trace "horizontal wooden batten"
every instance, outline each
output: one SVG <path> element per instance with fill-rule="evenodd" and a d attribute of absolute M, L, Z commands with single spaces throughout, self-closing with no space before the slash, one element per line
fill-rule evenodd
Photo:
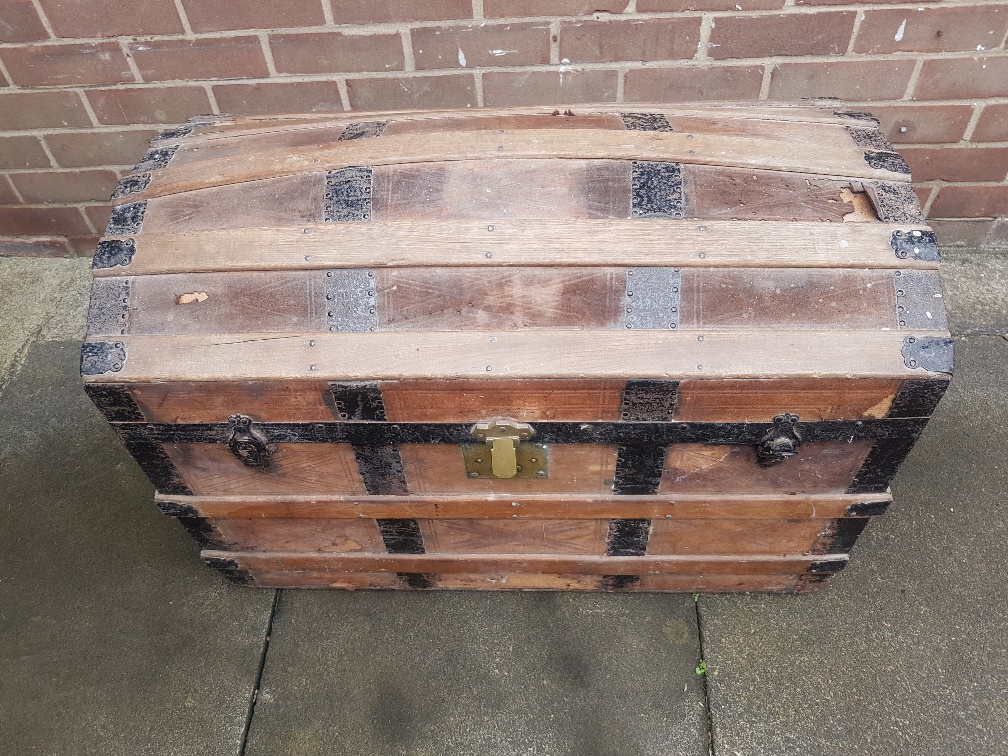
<path fill-rule="evenodd" d="M 399 496 L 276 495 L 270 496 L 253 495 L 189 496 L 157 493 L 154 500 L 166 514 L 179 517 L 241 518 L 356 519 L 404 518 L 424 519 L 482 518 L 565 519 L 606 519 L 610 518 L 669 519 L 821 519 L 860 517 L 882 513 L 891 501 L 891 494 L 853 495 L 776 495 L 684 494 L 672 496 L 556 495 L 446 495 L 403 498 Z"/>
<path fill-rule="evenodd" d="M 456 573 L 527 572 L 550 574 L 628 575 L 665 574 L 716 575 L 830 574 L 841 570 L 847 565 L 848 555 L 718 556 L 699 555 L 645 556 L 601 556 L 474 554 L 385 554 L 265 553 L 204 550 L 201 556 L 213 567 L 241 570 L 326 570 L 332 572 Z"/>
<path fill-rule="evenodd" d="M 89 337 L 84 346 L 87 365 L 86 382 L 222 381 L 284 379 L 363 380 L 422 378 L 625 378 L 628 374 L 641 378 L 780 378 L 801 376 L 927 378 L 926 364 L 910 366 L 902 351 L 907 344 L 938 344 L 943 354 L 951 351 L 946 331 L 853 331 L 840 334 L 827 331 L 552 331 L 507 332 L 425 332 L 422 344 L 412 332 L 274 334 L 270 333 L 158 336 Z"/>
<path fill-rule="evenodd" d="M 583 128 L 506 130 L 497 128 L 485 130 L 390 134 L 371 139 L 333 140 L 328 133 L 306 145 L 304 135 L 284 145 L 283 140 L 243 152 L 244 156 L 228 155 L 197 160 L 183 158 L 151 173 L 148 186 L 119 200 L 119 204 L 211 187 L 347 167 L 471 160 L 512 159 L 610 159 L 673 162 L 815 174 L 834 178 L 908 182 L 909 174 L 869 166 L 864 151 L 849 140 L 849 146 L 821 146 L 811 149 L 788 138 L 768 138 L 739 134 L 659 132 Z"/>
<path fill-rule="evenodd" d="M 223 229 L 176 233 L 147 233 L 135 238 L 136 252 L 130 264 L 94 269 L 95 277 L 164 273 L 381 267 L 460 266 L 487 268 L 506 266 L 643 266 L 937 269 L 938 261 L 897 258 L 891 245 L 894 232 L 924 230 L 928 227 L 878 223 L 810 223 L 723 221 L 702 222 L 664 219 L 656 222 L 605 220 L 551 221 L 527 220 L 317 224 L 286 228 Z"/>

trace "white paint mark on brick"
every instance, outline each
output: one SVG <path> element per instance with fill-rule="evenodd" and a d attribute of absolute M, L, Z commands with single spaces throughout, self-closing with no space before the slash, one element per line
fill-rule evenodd
<path fill-rule="evenodd" d="M 466 58 L 461 48 L 458 48 L 458 61 L 460 66 L 465 67 L 466 65 Z"/>
<path fill-rule="evenodd" d="M 907 21 L 908 20 L 904 19 L 901 24 L 896 33 L 894 40 L 898 42 L 901 41 L 904 37 Z"/>

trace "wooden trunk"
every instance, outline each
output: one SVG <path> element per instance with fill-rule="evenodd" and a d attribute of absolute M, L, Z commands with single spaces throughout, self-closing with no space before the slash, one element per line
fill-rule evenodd
<path fill-rule="evenodd" d="M 889 483 L 935 408 L 951 376 L 952 346 L 942 302 L 935 235 L 925 224 L 905 166 L 870 116 L 827 105 L 592 106 L 562 113 L 541 109 L 200 119 L 155 138 L 152 149 L 115 191 L 115 209 L 95 257 L 91 308 L 80 368 L 88 391 L 157 489 L 156 503 L 201 542 L 205 561 L 248 585 L 356 588 L 483 588 L 675 591 L 809 591 L 843 568 L 857 535 L 890 504 Z"/>

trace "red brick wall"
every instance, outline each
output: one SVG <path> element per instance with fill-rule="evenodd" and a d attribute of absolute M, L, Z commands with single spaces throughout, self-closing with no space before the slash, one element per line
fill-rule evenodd
<path fill-rule="evenodd" d="M 585 101 L 777 100 L 834 95 L 875 113 L 912 167 L 921 200 L 946 243 L 1008 245 L 1008 2 L 973 0 L 862 1 L 825 0 L 213 0 L 0 0 L 0 238 L 0 251 L 90 254 L 109 213 L 106 200 L 117 180 L 139 158 L 152 134 L 193 114 L 572 104 Z"/>

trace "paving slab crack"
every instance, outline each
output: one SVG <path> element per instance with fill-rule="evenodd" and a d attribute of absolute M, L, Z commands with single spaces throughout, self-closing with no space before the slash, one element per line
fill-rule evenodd
<path fill-rule="evenodd" d="M 249 699 L 246 715 L 239 743 L 238 756 L 245 756 L 248 738 L 255 712 L 255 708 L 257 703 L 271 638 L 274 620 L 280 595 L 280 589 L 274 589 L 263 642 L 255 680 Z"/>
<path fill-rule="evenodd" d="M 696 622 L 698 635 L 699 657 L 699 663 L 696 672 L 701 676 L 703 685 L 703 699 L 706 716 L 708 752 L 709 756 L 716 756 L 714 740 L 713 720 L 708 685 L 708 677 L 709 669 L 706 659 L 704 645 L 702 620 L 698 594 L 694 594 Z"/>

